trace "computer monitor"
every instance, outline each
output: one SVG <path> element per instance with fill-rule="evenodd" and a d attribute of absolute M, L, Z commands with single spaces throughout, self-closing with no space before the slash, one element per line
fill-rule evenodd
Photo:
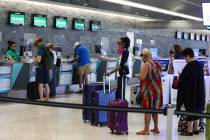
<path fill-rule="evenodd" d="M 167 73 L 168 71 L 169 63 L 169 59 L 157 59 L 155 60 L 161 64 L 162 71 L 163 73 Z"/>
<path fill-rule="evenodd" d="M 133 65 L 133 77 L 135 77 L 135 75 L 140 73 L 141 64 L 141 60 L 139 59 L 135 59 Z"/>
<path fill-rule="evenodd" d="M 98 54 L 102 54 L 102 51 L 101 50 L 102 46 L 100 45 L 95 45 L 95 53 Z"/>
<path fill-rule="evenodd" d="M 186 60 L 182 59 L 176 59 L 174 60 L 173 61 L 174 75 L 178 76 L 179 74 L 180 73 L 181 73 L 184 68 L 185 67 L 187 63 L 186 64 Z"/>

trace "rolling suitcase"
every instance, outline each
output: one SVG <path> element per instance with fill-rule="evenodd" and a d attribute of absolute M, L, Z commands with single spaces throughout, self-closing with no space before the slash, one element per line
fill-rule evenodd
<path fill-rule="evenodd" d="M 128 116 L 127 112 L 118 112 L 110 111 L 112 112 L 108 112 L 108 126 L 111 131 L 114 134 L 115 133 L 119 135 L 122 134 L 128 134 Z M 108 106 L 113 107 L 121 107 L 126 108 L 128 107 L 128 103 L 127 101 L 122 99 L 117 99 L 119 100 L 114 100 L 109 102 L 108 105 Z M 122 82 L 122 95 L 123 93 L 123 87 L 124 83 L 123 85 L 123 79 Z M 121 97 L 123 98 L 123 94 Z"/>
<path fill-rule="evenodd" d="M 31 100 L 34 100 L 39 99 L 38 88 L 38 84 L 35 82 L 29 82 L 27 85 L 27 98 Z"/>
<path fill-rule="evenodd" d="M 95 96 L 95 100 L 94 105 L 99 106 L 108 106 L 109 101 L 114 100 L 115 100 L 115 92 L 113 91 L 111 91 L 110 81 L 110 77 L 108 77 L 109 79 L 109 89 L 110 90 L 106 91 L 106 78 L 104 75 L 103 86 L 103 90 L 96 91 L 94 95 Z M 102 126 L 102 125 L 107 123 L 107 111 L 100 111 L 96 110 L 95 112 L 94 110 L 94 124 L 97 124 L 98 126 Z"/>
<path fill-rule="evenodd" d="M 94 104 L 93 99 L 94 92 L 99 90 L 103 90 L 103 84 L 99 83 L 92 83 L 90 84 L 84 85 L 83 96 L 83 104 L 86 105 L 92 105 Z M 88 121 L 93 122 L 93 110 L 91 110 L 83 109 L 83 120 L 84 122 Z"/>

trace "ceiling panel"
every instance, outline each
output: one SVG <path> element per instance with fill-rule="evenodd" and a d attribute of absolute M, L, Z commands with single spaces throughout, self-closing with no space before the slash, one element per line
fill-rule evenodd
<path fill-rule="evenodd" d="M 86 6 L 99 9 L 112 11 L 117 12 L 130 14 L 135 15 L 144 16 L 157 19 L 164 20 L 184 20 L 181 18 L 172 16 L 155 12 L 144 10 L 127 6 L 120 5 L 102 1 L 103 0 L 52 0 L 50 1 L 55 1 L 57 2 L 73 4 L 73 5 Z M 202 11 L 201 0 L 130 0 L 128 1 L 139 3 L 156 7 L 164 9 L 181 13 L 193 16 L 202 18 Z M 186 20 L 188 19 L 183 19 Z"/>

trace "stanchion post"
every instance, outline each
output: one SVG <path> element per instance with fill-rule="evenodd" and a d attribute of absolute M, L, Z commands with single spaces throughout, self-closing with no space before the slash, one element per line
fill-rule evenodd
<path fill-rule="evenodd" d="M 175 107 L 171 106 L 173 105 L 168 105 L 167 108 L 167 119 L 166 134 L 166 140 L 173 140 L 173 131 L 174 133 L 173 128 L 174 115 Z"/>

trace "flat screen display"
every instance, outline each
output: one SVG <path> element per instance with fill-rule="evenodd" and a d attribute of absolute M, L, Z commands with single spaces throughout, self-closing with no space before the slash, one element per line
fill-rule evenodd
<path fill-rule="evenodd" d="M 25 13 L 19 12 L 10 12 L 9 17 L 9 23 L 13 25 L 24 25 L 25 23 Z"/>
<path fill-rule="evenodd" d="M 203 15 L 203 22 L 205 26 L 206 26 L 210 25 L 210 3 L 202 3 Z"/>
<path fill-rule="evenodd" d="M 184 39 L 188 40 L 189 38 L 189 33 L 185 32 L 184 35 Z"/>
<path fill-rule="evenodd" d="M 195 34 L 194 33 L 190 33 L 190 40 L 195 40 Z"/>
<path fill-rule="evenodd" d="M 198 57 L 199 55 L 199 49 L 193 49 L 195 57 Z"/>
<path fill-rule="evenodd" d="M 206 35 L 202 35 L 201 38 L 202 41 L 206 41 Z"/>
<path fill-rule="evenodd" d="M 178 39 L 182 39 L 182 37 L 183 33 L 179 31 L 177 31 L 176 34 L 176 38 Z"/>
<path fill-rule="evenodd" d="M 158 48 L 151 48 L 149 49 L 152 54 L 153 59 L 154 58 L 157 58 L 158 56 Z"/>
<path fill-rule="evenodd" d="M 73 21 L 73 29 L 78 30 L 85 30 L 85 20 L 83 19 L 74 18 Z"/>
<path fill-rule="evenodd" d="M 47 25 L 47 19 L 46 15 L 33 15 L 33 26 L 40 27 L 45 27 L 46 29 Z"/>
<path fill-rule="evenodd" d="M 93 31 L 101 31 L 101 22 L 99 21 L 91 21 L 90 24 L 90 30 Z"/>
<path fill-rule="evenodd" d="M 161 64 L 162 70 L 163 72 L 167 72 L 168 71 L 169 61 L 169 60 L 160 59 L 155 61 L 159 62 Z"/>
<path fill-rule="evenodd" d="M 68 26 L 68 21 L 66 17 L 55 17 L 55 27 L 57 28 L 61 28 L 66 29 Z"/>
<path fill-rule="evenodd" d="M 196 40 L 199 41 L 200 41 L 200 34 L 196 34 Z"/>

